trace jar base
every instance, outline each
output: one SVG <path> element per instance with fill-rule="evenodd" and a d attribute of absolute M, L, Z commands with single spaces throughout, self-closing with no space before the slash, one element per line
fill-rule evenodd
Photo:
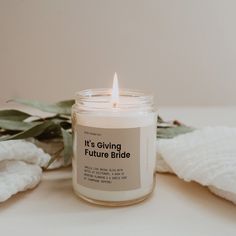
<path fill-rule="evenodd" d="M 150 192 L 147 194 L 141 197 L 136 198 L 131 200 L 117 201 L 107 201 L 97 200 L 86 196 L 76 191 L 74 191 L 77 196 L 81 199 L 89 203 L 96 205 L 111 207 L 120 207 L 124 206 L 133 205 L 141 202 L 149 198 L 153 193 L 155 186 L 155 180 L 154 183 Z"/>

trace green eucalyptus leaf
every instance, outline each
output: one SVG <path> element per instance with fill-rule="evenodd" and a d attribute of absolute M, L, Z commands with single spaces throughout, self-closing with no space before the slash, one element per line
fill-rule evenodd
<path fill-rule="evenodd" d="M 41 102 L 33 100 L 20 99 L 18 98 L 19 99 L 14 99 L 11 101 L 17 102 L 17 103 L 32 107 L 46 112 L 59 114 L 70 115 L 71 113 L 71 107 L 74 103 L 74 100 L 69 100 L 63 101 L 53 104 L 48 104 Z"/>
<path fill-rule="evenodd" d="M 37 137 L 38 140 L 48 140 L 56 138 L 60 138 L 62 137 L 61 130 L 61 126 L 58 124 L 54 122 L 52 122 L 52 124 L 44 130 L 44 132 L 38 136 Z"/>
<path fill-rule="evenodd" d="M 51 121 L 58 125 L 58 127 L 60 127 L 64 129 L 66 129 L 66 130 L 71 128 L 71 121 L 66 119 L 63 117 L 62 118 L 58 116 L 53 116 L 55 117 L 46 118 L 45 120 Z M 43 121 L 43 119 L 40 119 L 40 121 Z"/>
<path fill-rule="evenodd" d="M 22 121 L 31 116 L 30 114 L 17 110 L 13 109 L 8 109 L 10 110 L 0 110 L 0 119 L 5 120 Z"/>
<path fill-rule="evenodd" d="M 51 116 L 40 118 L 34 119 L 34 121 L 54 121 L 52 122 L 60 124 L 60 122 L 64 122 L 63 121 L 71 123 L 70 117 L 67 118 L 61 115 L 57 114 L 58 115 Z"/>
<path fill-rule="evenodd" d="M 157 122 L 160 123 L 164 123 L 164 121 L 158 114 L 157 118 Z"/>
<path fill-rule="evenodd" d="M 75 102 L 75 100 L 73 99 L 69 100 L 66 100 L 57 102 L 56 104 L 61 107 L 67 107 L 67 108 L 72 106 Z"/>
<path fill-rule="evenodd" d="M 64 100 L 66 101 L 61 101 L 57 103 L 51 105 L 54 106 L 60 111 L 56 113 L 58 113 L 62 115 L 67 115 L 64 117 L 68 118 L 68 115 L 70 118 L 71 112 L 71 108 L 72 106 L 75 102 L 75 100 Z"/>
<path fill-rule="evenodd" d="M 166 139 L 173 138 L 181 134 L 189 133 L 190 132 L 194 131 L 194 129 L 193 128 L 182 125 L 182 126 L 171 127 L 165 128 L 157 128 L 157 139 Z"/>
<path fill-rule="evenodd" d="M 61 128 L 66 129 L 70 129 L 71 127 L 71 121 L 69 120 L 67 120 L 63 118 L 64 119 L 59 118 L 56 118 L 52 119 L 53 122 L 61 126 Z"/>
<path fill-rule="evenodd" d="M 71 157 L 72 157 L 72 134 L 69 133 L 69 132 L 62 128 L 61 130 L 64 144 L 63 156 L 64 158 L 64 165 L 66 165 Z"/>
<path fill-rule="evenodd" d="M 71 123 L 69 122 L 62 121 L 61 120 L 60 125 L 63 129 L 69 130 L 67 129 L 71 129 Z"/>
<path fill-rule="evenodd" d="M 20 139 L 24 139 L 32 137 L 36 137 L 40 135 L 49 127 L 53 125 L 54 125 L 54 123 L 50 121 L 46 121 L 46 122 L 38 124 L 26 130 L 11 136 L 5 137 L 3 137 L 0 141 L 7 140 Z"/>
<path fill-rule="evenodd" d="M 0 128 L 7 130 L 19 131 L 23 131 L 33 127 L 34 126 L 38 124 L 40 124 L 40 122 L 34 122 L 36 123 L 31 122 L 27 122 L 11 120 L 6 120 L 0 119 Z"/>

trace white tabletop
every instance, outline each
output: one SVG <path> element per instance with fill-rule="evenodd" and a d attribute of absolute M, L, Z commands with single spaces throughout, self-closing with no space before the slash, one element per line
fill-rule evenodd
<path fill-rule="evenodd" d="M 38 187 L 34 189 L 23 193 L 19 193 L 4 203 L 0 204 L 0 235 L 53 235 L 97 235 L 176 235 L 191 235 L 200 235 L 215 236 L 219 235 L 236 236 L 236 206 L 229 202 L 213 195 L 208 189 L 197 184 L 184 182 L 173 175 L 163 174 L 157 174 L 157 179 L 156 188 L 152 197 L 142 203 L 128 207 L 112 208 L 95 206 L 87 203 L 81 200 L 73 194 L 71 180 L 71 168 L 45 172 L 42 180 Z M 165 118 L 170 119 L 177 118 L 187 123 L 198 127 L 209 125 L 236 125 L 236 109 L 231 107 L 227 108 L 202 108 L 163 108 L 158 111 Z"/>

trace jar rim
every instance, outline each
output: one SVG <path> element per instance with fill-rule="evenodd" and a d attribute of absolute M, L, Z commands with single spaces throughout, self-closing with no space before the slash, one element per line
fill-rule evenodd
<path fill-rule="evenodd" d="M 111 97 L 112 93 L 112 89 L 106 88 L 98 88 L 94 89 L 88 89 L 80 91 L 76 93 L 76 106 L 81 110 L 86 111 L 97 110 L 95 111 L 102 110 L 109 110 L 113 107 Z M 153 110 L 153 95 L 151 94 L 145 93 L 141 90 L 137 90 L 121 88 L 119 91 L 119 101 L 116 105 L 116 111 L 122 109 L 123 111 L 134 110 L 138 110 L 142 111 L 146 110 Z"/>
<path fill-rule="evenodd" d="M 112 93 L 112 89 L 110 88 L 97 88 L 93 89 L 87 89 L 76 92 L 76 100 L 83 99 L 92 99 L 93 97 L 104 96 L 110 97 Z M 146 93 L 141 90 L 121 88 L 119 92 L 119 94 L 120 96 L 131 97 L 139 99 L 153 99 L 153 95 L 150 93 Z"/>

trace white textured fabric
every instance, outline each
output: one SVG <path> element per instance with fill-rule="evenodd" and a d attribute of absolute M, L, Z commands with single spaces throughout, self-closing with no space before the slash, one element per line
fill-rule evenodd
<path fill-rule="evenodd" d="M 23 161 L 29 163 L 38 165 L 42 167 L 46 165 L 48 162 L 50 158 L 51 157 L 42 150 L 42 149 L 37 147 L 33 144 L 24 140 L 10 140 L 8 141 L 4 141 L 0 142 L 0 162 L 4 160 L 18 160 Z"/>
<path fill-rule="evenodd" d="M 37 147 L 33 144 L 29 142 L 22 140 L 12 140 L 10 141 L 4 141 L 0 142 L 0 202 L 7 200 L 10 197 L 17 192 L 26 190 L 35 187 L 40 181 L 42 175 L 42 171 L 41 167 L 45 166 L 49 162 L 50 156 L 41 149 Z"/>
<path fill-rule="evenodd" d="M 219 196 L 236 203 L 236 128 L 222 127 L 208 127 L 186 134 L 184 134 L 172 139 L 160 140 L 157 141 L 157 171 L 162 172 L 170 172 L 175 174 L 186 181 L 195 181 L 205 186 L 208 186 L 211 191 Z M 40 181 L 42 173 L 41 167 L 45 166 L 51 157 L 42 150 L 31 143 L 23 140 L 0 141 L 0 202 L 4 201 L 17 192 L 26 190 L 35 187 Z M 61 166 L 60 162 L 57 166 Z"/>
<path fill-rule="evenodd" d="M 195 181 L 205 186 L 208 186 L 212 192 L 233 202 L 236 203 L 236 128 L 224 127 L 205 127 L 207 128 L 200 129 L 187 134 L 180 135 L 172 139 L 158 140 L 157 143 L 157 171 L 162 172 L 173 172 L 180 178 L 186 181 Z"/>

